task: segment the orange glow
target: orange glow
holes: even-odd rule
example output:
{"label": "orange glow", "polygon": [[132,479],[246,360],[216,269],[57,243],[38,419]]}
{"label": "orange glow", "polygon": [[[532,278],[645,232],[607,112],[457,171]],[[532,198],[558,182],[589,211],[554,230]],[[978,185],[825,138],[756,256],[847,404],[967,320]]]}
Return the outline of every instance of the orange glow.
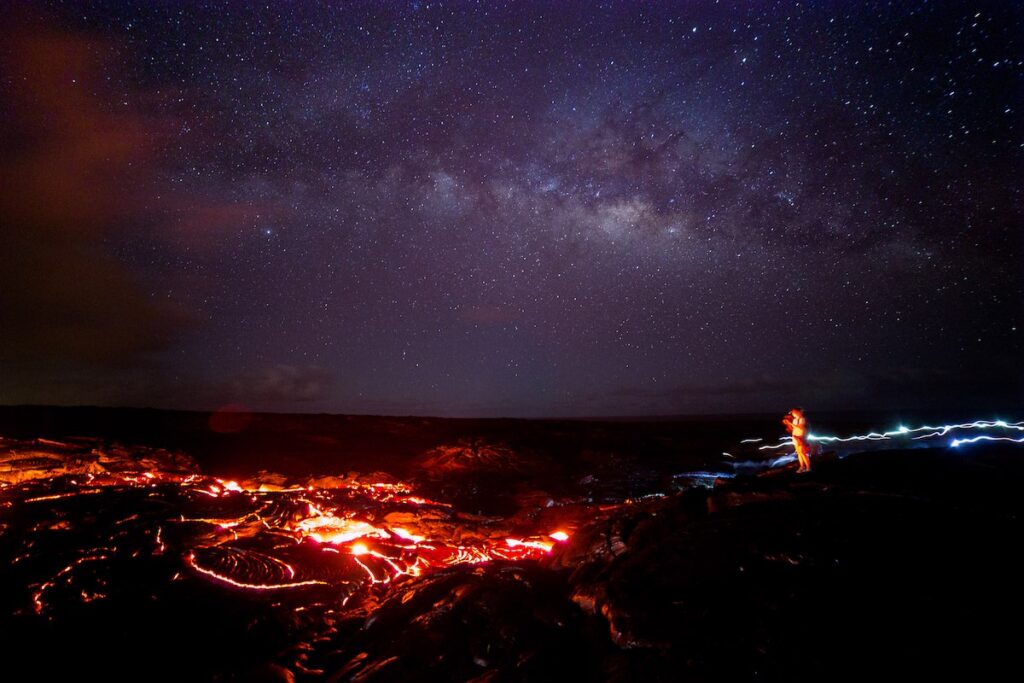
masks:
{"label": "orange glow", "polygon": [[549,542],[536,540],[525,540],[521,539],[507,538],[505,542],[509,548],[526,548],[539,550],[546,553],[550,551],[553,546],[553,544]]}
{"label": "orange glow", "polygon": [[425,540],[425,537],[412,534],[403,528],[391,528],[392,533],[401,538],[416,543],[420,543]]}
{"label": "orange glow", "polygon": [[315,580],[293,581],[278,583],[263,583],[259,584],[239,581],[210,569],[200,566],[197,562],[194,554],[190,554],[187,559],[187,564],[199,573],[219,582],[238,588],[256,590],[271,590],[295,588],[317,585],[327,585],[324,581]]}
{"label": "orange glow", "polygon": [[[355,474],[298,482],[273,473],[263,482],[251,479],[226,480],[178,469],[83,471],[64,479],[55,493],[0,481],[5,507],[15,504],[37,505],[99,494],[111,487],[134,487],[155,498],[168,493],[186,503],[175,515],[148,528],[147,542],[131,550],[131,558],[147,552],[181,564],[172,581],[189,574],[235,589],[266,591],[345,585],[346,591],[372,585],[391,585],[453,566],[502,562],[545,561],[556,547],[572,538],[572,531],[524,514],[507,520],[460,513],[452,505],[418,496],[409,483],[371,480]],[[839,438],[813,435],[802,411],[794,408],[783,419],[790,438],[757,447],[759,451],[794,447],[803,473],[810,469],[815,444],[897,438],[930,440],[957,431],[952,447],[984,440],[1023,442],[1024,422],[989,421],[911,428]],[[114,539],[124,536],[120,528],[108,544],[89,549],[32,587],[31,608],[43,615],[56,594],[78,596],[83,602],[104,601],[108,593],[92,579],[94,563],[108,563],[119,555]],[[599,513],[639,503],[644,497],[592,506]],[[75,517],[68,516],[49,523],[48,531],[75,529]],[[964,430],[997,430],[999,434],[963,435]],[[580,521],[567,516],[560,521],[573,527]],[[133,513],[117,524],[138,520],[141,515]],[[759,443],[761,439],[748,439],[742,443]]]}
{"label": "orange glow", "polygon": [[338,518],[332,515],[321,515],[300,521],[295,528],[304,537],[311,538],[321,543],[340,544],[366,537],[386,537],[388,533],[362,521]]}
{"label": "orange glow", "polygon": [[794,408],[784,417],[782,423],[791,435],[793,445],[799,461],[798,474],[811,471],[810,460],[810,449],[807,442],[807,437],[808,431],[806,419],[803,414],[802,410]]}
{"label": "orange glow", "polygon": [[[39,502],[99,493],[109,486],[176,486],[193,501],[192,515],[180,514],[171,524],[203,525],[186,533],[196,535],[189,547],[174,549],[181,535],[165,525],[152,528],[149,549],[155,555],[180,554],[182,563],[195,575],[229,588],[265,592],[329,586],[338,581],[352,582],[351,567],[369,586],[390,584],[446,567],[502,561],[543,560],[557,544],[570,539],[569,532],[559,529],[523,535],[502,536],[494,520],[482,521],[454,511],[451,505],[415,495],[411,485],[399,482],[368,482],[342,477],[325,478],[323,486],[287,483],[280,477],[271,483],[152,471],[88,475],[75,491],[26,498],[23,502]],[[31,599],[35,611],[43,614],[52,591],[70,586],[81,563],[108,558],[117,549],[101,547],[39,584]],[[82,601],[104,600],[107,595],[91,586],[75,587]],[[263,534],[270,535],[270,549],[260,552],[251,540]],[[309,565],[309,552],[322,552],[321,559]]]}

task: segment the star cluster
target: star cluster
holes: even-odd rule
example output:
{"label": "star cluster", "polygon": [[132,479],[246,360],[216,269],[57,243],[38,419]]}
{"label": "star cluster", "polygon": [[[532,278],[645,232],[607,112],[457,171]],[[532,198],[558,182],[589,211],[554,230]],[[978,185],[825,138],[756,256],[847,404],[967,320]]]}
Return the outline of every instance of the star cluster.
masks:
{"label": "star cluster", "polygon": [[[1013,403],[1024,396],[1020,359],[1024,285],[1020,274],[1024,12],[1013,2],[826,2],[582,3],[162,3],[58,2],[22,7],[8,19],[4,80],[14,134],[5,137],[4,176],[25,176],[26,158],[44,168],[60,165],[77,192],[103,194],[114,207],[88,205],[51,216],[38,205],[56,193],[51,180],[26,180],[3,198],[16,235],[53,287],[87,293],[55,296],[49,287],[23,287],[1,314],[5,328],[24,333],[0,347],[0,359],[14,378],[0,399],[210,407],[238,401],[260,409],[460,415],[623,415],[779,409],[793,402],[824,408]],[[69,251],[58,255],[38,243],[42,224]],[[66,117],[47,126],[48,97]],[[102,273],[89,268],[84,254],[104,259]],[[70,225],[85,213],[92,222],[85,233]],[[73,314],[77,329],[54,321]]]}

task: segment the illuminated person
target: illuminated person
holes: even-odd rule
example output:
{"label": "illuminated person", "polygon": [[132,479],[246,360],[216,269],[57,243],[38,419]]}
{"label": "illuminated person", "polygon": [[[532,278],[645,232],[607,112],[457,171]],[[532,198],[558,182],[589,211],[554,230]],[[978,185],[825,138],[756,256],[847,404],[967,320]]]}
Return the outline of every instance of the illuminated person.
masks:
{"label": "illuminated person", "polygon": [[810,448],[807,442],[807,435],[808,433],[806,420],[801,409],[794,408],[783,418],[782,422],[792,437],[792,441],[799,461],[798,474],[811,471],[810,462]]}

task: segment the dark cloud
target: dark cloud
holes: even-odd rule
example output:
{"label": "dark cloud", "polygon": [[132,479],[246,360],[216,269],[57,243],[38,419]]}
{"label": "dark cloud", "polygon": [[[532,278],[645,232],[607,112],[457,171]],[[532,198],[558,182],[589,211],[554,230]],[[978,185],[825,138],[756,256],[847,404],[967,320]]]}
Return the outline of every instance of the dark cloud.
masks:
{"label": "dark cloud", "polygon": [[20,21],[9,20],[0,36],[5,89],[3,138],[0,142],[0,211],[3,218],[3,246],[0,256],[0,363],[17,364],[126,366],[166,348],[190,318],[174,301],[151,297],[132,271],[110,253],[107,242],[143,211],[146,184],[154,170],[155,146],[166,131],[166,124],[119,105],[104,78],[104,61],[116,58],[117,48],[104,40],[56,30],[48,24],[22,16]]}
{"label": "dark cloud", "polygon": [[328,397],[334,383],[333,375],[325,368],[314,366],[297,366],[280,364],[259,369],[231,382],[231,391],[235,401],[255,406],[302,404],[322,401]]}

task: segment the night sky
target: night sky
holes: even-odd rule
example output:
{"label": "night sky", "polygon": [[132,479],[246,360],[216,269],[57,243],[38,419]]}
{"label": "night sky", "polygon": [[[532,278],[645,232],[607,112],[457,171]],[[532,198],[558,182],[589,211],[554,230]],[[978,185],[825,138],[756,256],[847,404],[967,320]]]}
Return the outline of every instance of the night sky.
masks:
{"label": "night sky", "polygon": [[209,409],[233,403],[264,410],[476,416],[597,416],[903,407],[1011,408],[1024,403],[1024,197],[1024,4],[1013,2],[344,3],[268,2],[75,2],[6,4],[0,23],[0,403],[104,404]]}

